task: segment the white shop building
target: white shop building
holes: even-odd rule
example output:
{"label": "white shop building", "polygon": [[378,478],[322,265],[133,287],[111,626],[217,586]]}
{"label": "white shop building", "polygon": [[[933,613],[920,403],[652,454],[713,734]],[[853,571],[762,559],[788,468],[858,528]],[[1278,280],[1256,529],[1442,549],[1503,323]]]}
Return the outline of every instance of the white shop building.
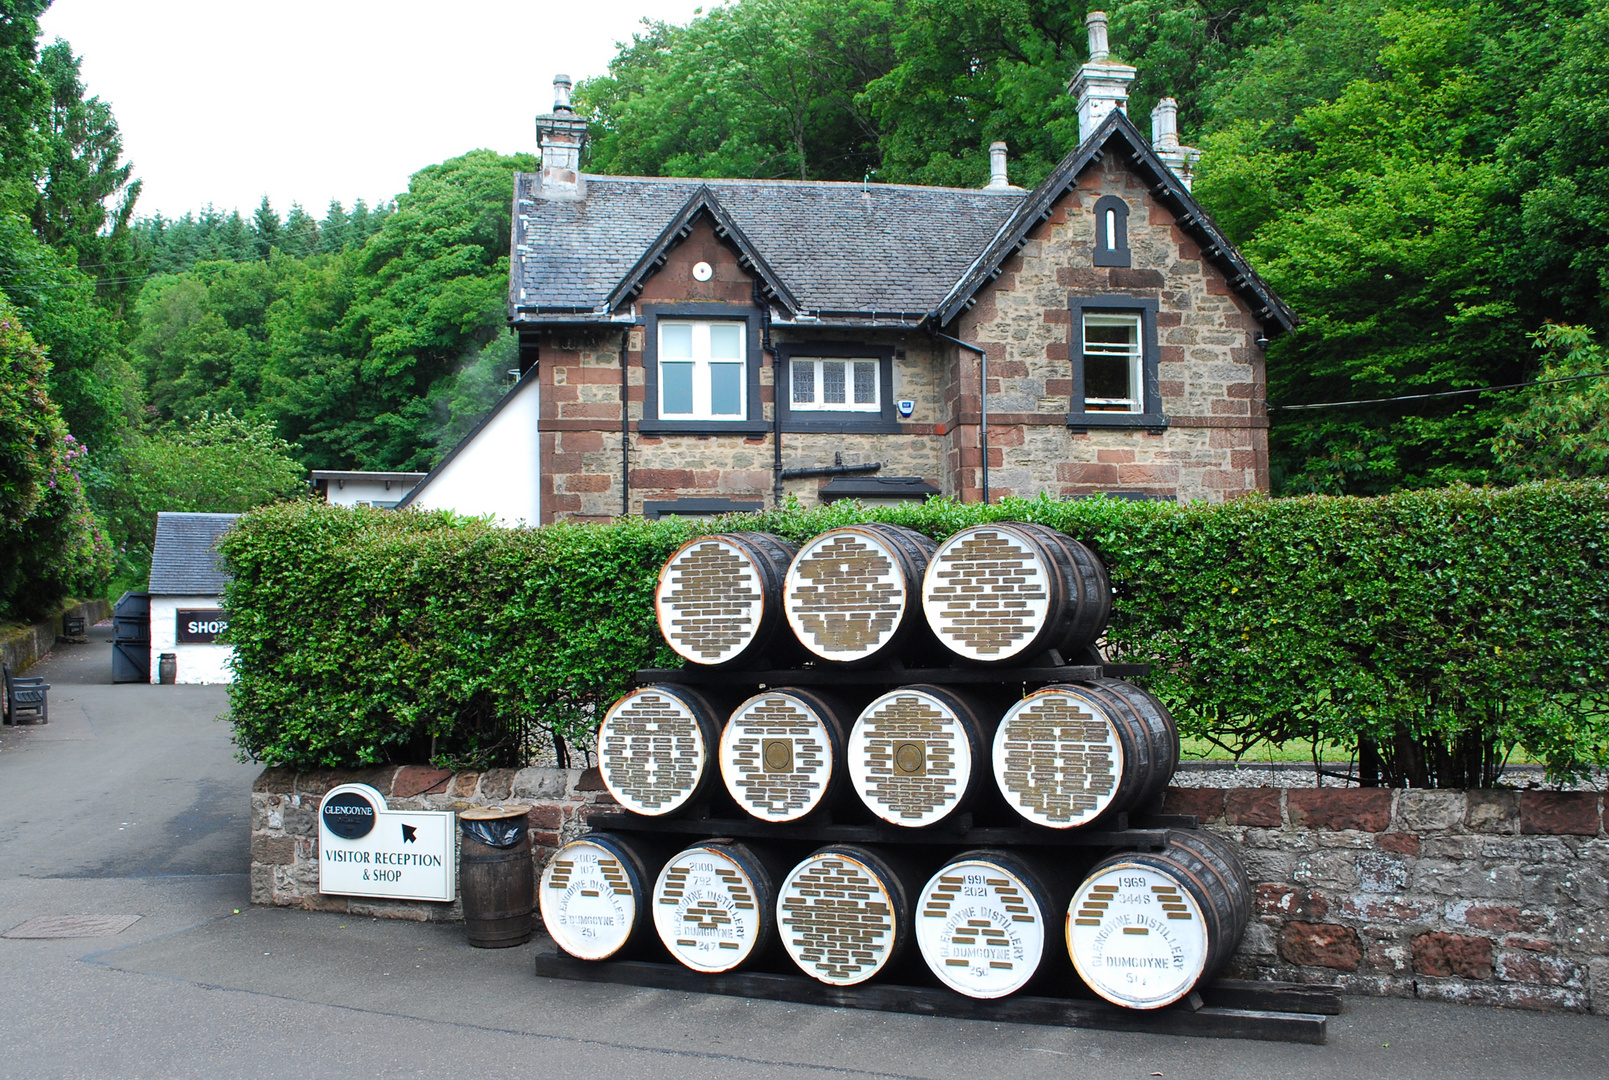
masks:
{"label": "white shop building", "polygon": [[163,512],[158,514],[149,587],[150,603],[151,683],[160,682],[161,655],[172,653],[176,659],[176,682],[182,684],[228,683],[232,681],[232,648],[215,641],[228,623],[222,608],[222,594],[228,579],[216,549],[217,540],[232,527],[239,515],[227,514]]}

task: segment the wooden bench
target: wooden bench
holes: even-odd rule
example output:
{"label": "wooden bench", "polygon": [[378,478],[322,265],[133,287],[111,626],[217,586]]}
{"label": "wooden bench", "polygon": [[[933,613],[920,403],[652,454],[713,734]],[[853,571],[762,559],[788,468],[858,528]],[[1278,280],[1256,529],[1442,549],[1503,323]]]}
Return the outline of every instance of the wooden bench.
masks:
{"label": "wooden bench", "polygon": [[4,722],[10,724],[48,724],[48,693],[50,686],[40,677],[17,677],[12,675],[8,666],[0,665],[0,675],[3,679],[3,701]]}

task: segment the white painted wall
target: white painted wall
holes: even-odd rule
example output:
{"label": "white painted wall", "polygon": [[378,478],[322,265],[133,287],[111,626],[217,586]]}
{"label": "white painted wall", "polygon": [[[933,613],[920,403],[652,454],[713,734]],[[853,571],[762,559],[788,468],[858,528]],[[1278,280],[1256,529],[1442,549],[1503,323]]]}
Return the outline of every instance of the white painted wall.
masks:
{"label": "white painted wall", "polygon": [[182,596],[156,595],[150,599],[150,681],[154,684],[160,681],[159,655],[168,652],[176,653],[177,671],[176,682],[182,684],[231,683],[234,675],[228,664],[232,654],[232,647],[218,644],[177,643],[177,610],[182,609],[204,609],[221,607],[220,596]]}
{"label": "white painted wall", "polygon": [[326,494],[327,500],[331,505],[350,506],[359,504],[390,506],[398,502],[407,495],[413,485],[393,481],[388,488],[383,481],[371,480],[332,480],[327,481]]}
{"label": "white painted wall", "polygon": [[539,403],[538,380],[532,375],[510,392],[515,395],[501,410],[448,464],[422,485],[410,506],[426,509],[449,509],[468,516],[493,515],[501,525],[537,524],[538,520],[538,433]]}

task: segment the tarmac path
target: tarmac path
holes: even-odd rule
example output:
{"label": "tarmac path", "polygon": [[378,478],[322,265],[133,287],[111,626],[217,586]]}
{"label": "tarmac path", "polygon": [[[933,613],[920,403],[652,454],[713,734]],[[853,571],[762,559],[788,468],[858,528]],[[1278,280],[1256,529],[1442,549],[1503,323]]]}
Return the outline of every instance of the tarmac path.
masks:
{"label": "tarmac path", "polygon": [[50,725],[0,732],[0,933],[41,915],[140,916],[131,926],[109,937],[0,941],[0,1077],[444,1077],[711,1078],[948,1077],[994,1080],[1022,1077],[1148,1078],[1333,1077],[1581,1078],[1609,1076],[1609,1021],[1601,1017],[1556,1015],[1395,1000],[1347,999],[1346,1015],[1331,1018],[1329,1044],[1321,1047],[1115,1033],[917,1017],[538,979],[530,973],[534,948],[472,950],[458,927],[251,907],[247,901],[249,788],[258,768],[234,761],[222,687],[110,686],[110,649],[105,626],[89,646],[63,646],[31,672],[52,682]]}

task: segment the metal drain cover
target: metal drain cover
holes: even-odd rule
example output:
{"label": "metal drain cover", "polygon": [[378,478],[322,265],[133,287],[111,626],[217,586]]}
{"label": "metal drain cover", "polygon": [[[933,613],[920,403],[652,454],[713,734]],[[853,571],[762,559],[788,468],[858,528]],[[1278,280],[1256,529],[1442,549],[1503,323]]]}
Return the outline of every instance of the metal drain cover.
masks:
{"label": "metal drain cover", "polygon": [[131,926],[141,918],[137,915],[125,916],[70,915],[66,916],[42,916],[31,919],[3,933],[0,937],[15,939],[50,939],[85,938],[111,936],[119,933]]}

